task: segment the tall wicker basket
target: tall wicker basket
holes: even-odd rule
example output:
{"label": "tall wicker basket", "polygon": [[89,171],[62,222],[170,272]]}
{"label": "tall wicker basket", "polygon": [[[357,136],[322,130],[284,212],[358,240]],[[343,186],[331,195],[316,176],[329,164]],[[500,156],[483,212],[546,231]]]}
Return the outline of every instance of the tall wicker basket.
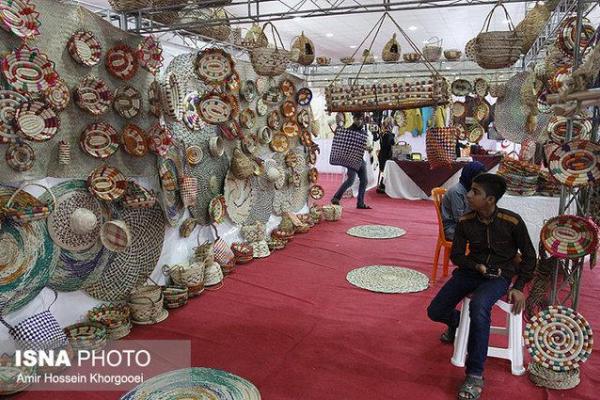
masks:
{"label": "tall wicker basket", "polygon": [[315,58],[315,48],[313,42],[309,38],[304,35],[303,31],[293,42],[291,46],[292,49],[297,49],[300,54],[298,58],[298,63],[302,65],[308,65],[312,64]]}

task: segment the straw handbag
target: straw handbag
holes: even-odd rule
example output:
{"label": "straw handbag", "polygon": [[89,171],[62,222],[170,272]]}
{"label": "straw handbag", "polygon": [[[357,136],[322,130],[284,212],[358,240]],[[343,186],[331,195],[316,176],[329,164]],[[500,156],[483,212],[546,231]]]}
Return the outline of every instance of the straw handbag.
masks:
{"label": "straw handbag", "polygon": [[292,49],[296,49],[300,52],[297,62],[302,65],[311,65],[315,58],[315,48],[313,42],[309,38],[304,35],[303,31],[293,42],[291,46]]}
{"label": "straw handbag", "polygon": [[448,165],[456,158],[456,141],[457,129],[453,127],[448,128],[431,128],[427,130],[426,137],[426,148],[428,160],[432,168]]}
{"label": "straw handbag", "polygon": [[401,51],[401,47],[396,39],[396,35],[394,32],[393,36],[385,45],[382,52],[382,60],[386,62],[396,62],[400,59]]}
{"label": "straw handbag", "polygon": [[192,263],[186,266],[178,265],[169,266],[165,265],[162,272],[169,276],[173,282],[178,286],[187,287],[189,296],[190,298],[199,294],[204,290],[205,272],[205,262],[193,261]]}
{"label": "straw handbag", "polygon": [[[476,38],[475,43],[475,60],[480,67],[487,69],[496,69],[510,67],[519,59],[523,45],[523,39],[522,35],[514,30],[514,25],[507,10],[500,1],[490,12],[485,20],[481,31]],[[509,23],[509,31],[489,31],[489,27],[494,11],[501,6]]]}
{"label": "straw handbag", "polygon": [[251,48],[251,49],[255,48],[268,47],[268,39],[259,24],[255,23],[254,22],[244,37],[242,44],[243,47]]}
{"label": "straw handbag", "polygon": [[423,47],[422,51],[424,59],[430,62],[434,62],[438,61],[441,57],[442,53],[442,48],[441,46],[442,40],[437,37],[433,37],[428,40],[428,44]]}
{"label": "straw handbag", "polygon": [[[270,25],[271,27],[274,48],[264,47],[256,48],[252,49],[250,56],[252,65],[255,71],[258,75],[274,77],[282,74],[286,69],[290,61],[290,53],[285,48],[279,33],[275,27],[271,22],[266,22],[262,28],[263,34],[267,26]],[[277,40],[279,41],[281,48],[278,47]]]}

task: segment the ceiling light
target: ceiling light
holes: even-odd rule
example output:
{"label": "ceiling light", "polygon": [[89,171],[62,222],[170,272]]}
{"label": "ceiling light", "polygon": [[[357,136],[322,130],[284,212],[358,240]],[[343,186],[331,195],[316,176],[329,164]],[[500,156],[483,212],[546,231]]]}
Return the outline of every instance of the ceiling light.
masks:
{"label": "ceiling light", "polygon": [[413,26],[409,26],[408,29],[411,31],[416,31],[418,28],[416,26],[412,25]]}
{"label": "ceiling light", "polygon": [[333,33],[328,33],[327,32],[326,37],[328,37],[330,38],[334,36]]}
{"label": "ceiling light", "polygon": [[296,21],[299,21],[303,18],[299,16],[292,18]]}
{"label": "ceiling light", "polygon": [[357,46],[355,45],[350,45],[352,46],[348,46],[353,49],[357,48]]}
{"label": "ceiling light", "polygon": [[428,40],[423,40],[423,44],[428,44]]}
{"label": "ceiling light", "polygon": [[448,66],[445,67],[446,70],[450,70],[452,68]]}

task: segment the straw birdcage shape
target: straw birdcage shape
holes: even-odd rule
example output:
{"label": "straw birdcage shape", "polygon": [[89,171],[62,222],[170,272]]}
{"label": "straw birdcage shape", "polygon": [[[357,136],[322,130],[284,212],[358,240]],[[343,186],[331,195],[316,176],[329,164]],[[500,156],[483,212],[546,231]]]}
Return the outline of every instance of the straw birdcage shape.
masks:
{"label": "straw birdcage shape", "polygon": [[275,27],[271,22],[266,22],[262,28],[263,34],[267,26],[270,25],[273,38],[273,48],[267,47],[259,47],[252,49],[250,56],[252,65],[256,73],[263,76],[277,76],[284,73],[290,61],[290,53],[285,48],[279,33]]}
{"label": "straw birdcage shape", "polygon": [[297,49],[299,52],[298,63],[302,65],[311,65],[315,58],[315,48],[313,42],[309,38],[304,35],[303,31],[300,36],[295,39],[291,46],[292,49]]}
{"label": "straw birdcage shape", "polygon": [[400,58],[401,52],[401,48],[396,38],[396,33],[394,33],[393,36],[385,45],[382,52],[382,60],[386,62],[397,62]]}
{"label": "straw birdcage shape", "polygon": [[424,59],[430,62],[434,62],[438,61],[441,57],[442,53],[442,48],[441,46],[442,40],[437,37],[432,37],[426,42],[429,43],[425,45],[422,50],[423,56]]}
{"label": "straw birdcage shape", "polygon": [[[507,10],[500,1],[490,12],[485,20],[481,31],[476,38],[475,43],[475,60],[480,67],[487,69],[495,69],[509,67],[513,65],[519,58],[523,44],[523,38],[521,34],[514,30],[514,25]],[[489,31],[489,27],[493,14],[497,7],[502,7],[509,24],[509,31]]]}

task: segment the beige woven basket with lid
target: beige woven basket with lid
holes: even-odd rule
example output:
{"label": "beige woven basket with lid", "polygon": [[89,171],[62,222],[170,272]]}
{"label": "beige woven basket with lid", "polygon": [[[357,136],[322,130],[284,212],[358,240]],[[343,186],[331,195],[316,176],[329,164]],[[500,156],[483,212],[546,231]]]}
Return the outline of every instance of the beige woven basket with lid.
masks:
{"label": "beige woven basket with lid", "polygon": [[385,45],[382,52],[382,60],[386,62],[396,62],[400,59],[401,53],[401,48],[396,38],[396,33],[394,33],[392,37]]}
{"label": "beige woven basket with lid", "polygon": [[[523,43],[523,39],[522,35],[514,30],[514,25],[507,10],[500,1],[490,12],[485,20],[481,31],[476,38],[475,43],[475,60],[480,67],[487,69],[496,69],[510,67],[519,59]],[[509,31],[489,31],[492,15],[498,6],[503,9],[509,25]]]}
{"label": "beige woven basket with lid", "polygon": [[299,54],[297,62],[302,65],[308,65],[312,64],[315,58],[315,48],[313,42],[309,38],[304,35],[303,31],[300,36],[296,37],[291,46],[292,49],[297,49],[299,52]]}

